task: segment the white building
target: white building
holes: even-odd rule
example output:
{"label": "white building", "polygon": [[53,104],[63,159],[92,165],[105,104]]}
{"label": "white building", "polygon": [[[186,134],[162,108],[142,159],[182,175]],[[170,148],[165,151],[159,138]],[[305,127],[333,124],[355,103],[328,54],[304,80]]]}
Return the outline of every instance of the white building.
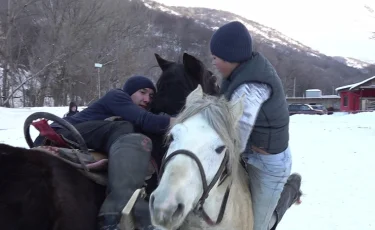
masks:
{"label": "white building", "polygon": [[318,97],[316,98],[322,97],[322,93],[321,90],[317,89],[310,89],[306,90],[306,92],[305,97],[308,98],[314,98]]}

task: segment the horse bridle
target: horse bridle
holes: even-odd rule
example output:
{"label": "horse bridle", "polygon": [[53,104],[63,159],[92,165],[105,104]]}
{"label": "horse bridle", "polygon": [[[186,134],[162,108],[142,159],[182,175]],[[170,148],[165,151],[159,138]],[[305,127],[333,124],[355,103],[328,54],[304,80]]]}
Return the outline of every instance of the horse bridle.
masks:
{"label": "horse bridle", "polygon": [[208,216],[203,207],[205,201],[214,185],[219,181],[218,186],[222,184],[228,176],[229,174],[227,167],[228,162],[229,158],[227,151],[225,153],[224,158],[217,172],[212,180],[209,185],[207,182],[206,175],[203,167],[200,161],[196,155],[190,151],[186,150],[176,150],[166,157],[166,154],[164,157],[161,164],[159,176],[158,180],[160,181],[166,165],[173,157],[180,154],[185,155],[189,157],[194,160],[198,167],[200,172],[203,189],[203,193],[195,209],[195,211],[199,213],[209,225],[216,225],[221,222],[224,215],[226,206],[228,199],[230,191],[230,185],[228,186],[223,199],[220,209],[218,217],[216,221],[214,221]]}

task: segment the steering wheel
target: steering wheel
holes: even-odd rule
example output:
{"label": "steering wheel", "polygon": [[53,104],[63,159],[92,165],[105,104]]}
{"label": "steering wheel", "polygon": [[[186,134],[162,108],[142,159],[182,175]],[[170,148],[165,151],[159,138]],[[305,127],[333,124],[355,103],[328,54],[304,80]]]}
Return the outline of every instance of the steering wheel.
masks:
{"label": "steering wheel", "polygon": [[27,118],[24,123],[24,129],[23,127],[24,135],[24,136],[29,147],[31,148],[35,147],[30,135],[30,126],[34,120],[41,119],[43,119],[50,120],[59,124],[66,129],[70,131],[75,140],[78,142],[79,148],[83,153],[88,154],[89,154],[89,152],[86,144],[84,140],[80,134],[74,126],[65,120],[53,114],[46,112],[36,112],[27,117]]}

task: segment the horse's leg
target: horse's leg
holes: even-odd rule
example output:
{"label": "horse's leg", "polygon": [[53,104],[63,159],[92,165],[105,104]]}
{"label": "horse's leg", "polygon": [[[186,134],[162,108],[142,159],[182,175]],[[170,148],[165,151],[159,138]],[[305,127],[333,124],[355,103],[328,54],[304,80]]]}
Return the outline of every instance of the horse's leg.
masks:
{"label": "horse's leg", "polygon": [[278,224],[281,220],[285,213],[290,207],[292,205],[299,202],[300,197],[302,194],[301,190],[300,192],[301,181],[301,177],[299,174],[295,173],[291,175],[290,176],[287,181],[282,192],[274,213],[274,222],[273,226],[270,230],[275,230]]}

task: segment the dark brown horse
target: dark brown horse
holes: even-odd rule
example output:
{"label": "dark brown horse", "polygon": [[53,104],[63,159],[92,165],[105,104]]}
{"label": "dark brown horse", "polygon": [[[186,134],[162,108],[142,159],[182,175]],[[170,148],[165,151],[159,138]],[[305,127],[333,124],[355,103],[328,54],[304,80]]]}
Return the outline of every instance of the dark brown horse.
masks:
{"label": "dark brown horse", "polygon": [[[92,230],[97,228],[97,214],[105,197],[105,186],[96,183],[87,177],[73,166],[53,156],[38,150],[13,147],[5,144],[0,144],[0,230],[22,230],[26,229],[49,230]],[[151,106],[153,112],[164,112],[172,115],[178,113],[184,105],[186,96],[200,84],[207,94],[216,94],[218,90],[216,79],[204,66],[201,62],[192,56],[184,53],[183,58],[183,63],[176,63],[162,59],[159,55],[155,54],[157,60],[163,72],[157,83],[158,92]],[[162,136],[149,135],[153,142],[153,155],[156,159],[161,158],[165,151]],[[155,187],[155,181],[148,187]]]}

